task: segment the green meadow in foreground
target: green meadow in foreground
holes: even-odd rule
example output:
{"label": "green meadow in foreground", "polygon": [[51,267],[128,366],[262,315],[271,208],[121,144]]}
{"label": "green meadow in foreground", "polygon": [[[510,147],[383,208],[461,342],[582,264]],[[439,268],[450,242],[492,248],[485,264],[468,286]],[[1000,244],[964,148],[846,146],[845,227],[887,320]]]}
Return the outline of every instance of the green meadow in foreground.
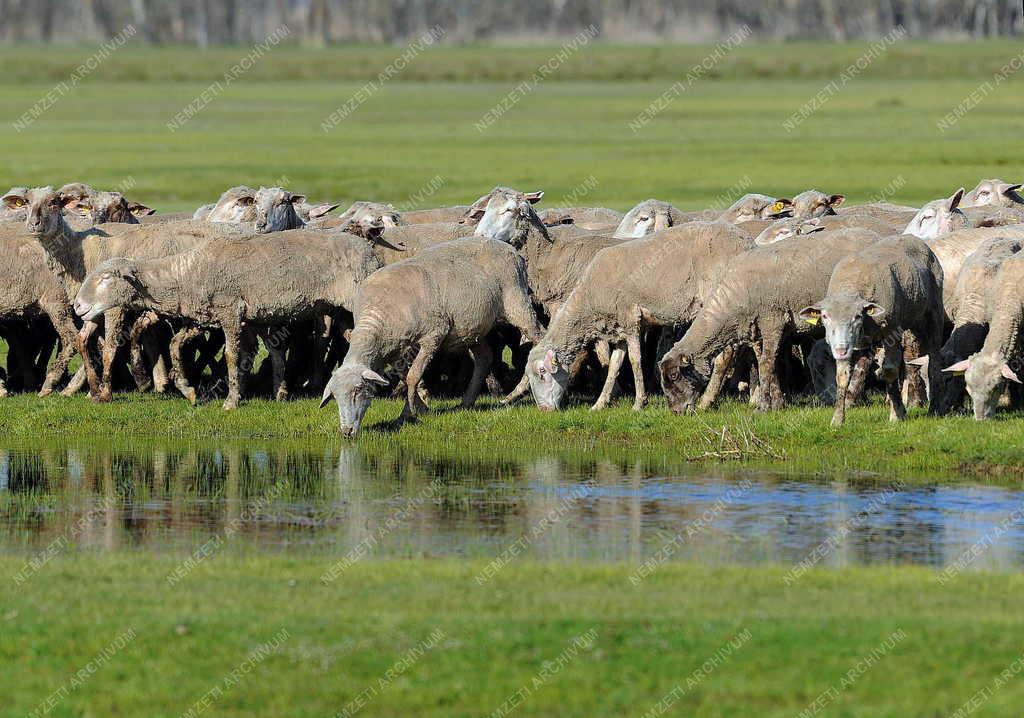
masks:
{"label": "green meadow in foreground", "polygon": [[[601,412],[591,412],[586,404],[577,404],[562,412],[542,413],[530,402],[509,408],[484,399],[474,411],[459,410],[451,399],[434,401],[434,410],[412,424],[394,426],[402,404],[396,400],[376,400],[356,441],[367,455],[386,455],[398,450],[441,458],[515,460],[555,453],[568,458],[593,455],[644,460],[652,465],[707,464],[727,463],[806,474],[898,477],[907,481],[964,480],[1019,484],[1024,474],[1024,455],[1019,438],[1024,430],[1024,416],[1005,413],[988,422],[977,422],[968,416],[933,418],[915,409],[907,422],[892,424],[881,401],[851,410],[844,428],[830,428],[831,409],[797,406],[774,413],[758,413],[742,402],[725,402],[715,410],[691,416],[674,416],[659,397],[644,412],[634,412],[626,399]],[[233,442],[308,445],[339,447],[350,441],[340,437],[335,406],[319,410],[314,399],[285,402],[247,401],[236,411],[224,412],[217,401],[194,408],[178,397],[119,394],[111,404],[95,404],[83,396],[70,399],[17,396],[3,400],[0,432],[10,444],[32,446],[48,440],[72,445],[111,441],[133,445],[212,442],[228,445]]]}
{"label": "green meadow in foreground", "polygon": [[[950,716],[981,691],[976,716],[1017,716],[1024,697],[1020,652],[1024,621],[1017,598],[1024,589],[1024,577],[977,574],[941,582],[937,573],[922,569],[858,568],[807,573],[795,579],[783,568],[713,568],[665,564],[641,579],[628,565],[552,565],[514,562],[501,568],[469,561],[357,562],[326,583],[320,580],[331,563],[274,556],[215,555],[167,580],[181,565],[178,557],[61,555],[13,583],[24,567],[21,558],[0,558],[0,716],[48,715],[243,716],[588,716],[788,716],[806,715],[879,716]],[[671,708],[649,713],[664,699]]]}

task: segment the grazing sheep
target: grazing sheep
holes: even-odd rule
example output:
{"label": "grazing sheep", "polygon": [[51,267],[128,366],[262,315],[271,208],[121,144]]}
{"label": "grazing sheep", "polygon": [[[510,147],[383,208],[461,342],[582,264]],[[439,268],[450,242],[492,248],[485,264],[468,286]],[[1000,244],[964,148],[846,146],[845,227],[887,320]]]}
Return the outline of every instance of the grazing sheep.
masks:
{"label": "grazing sheep", "polygon": [[334,372],[324,392],[321,407],[333,398],[337,401],[342,434],[350,437],[357,433],[377,387],[389,384],[378,372],[410,351],[416,352],[405,378],[406,400],[401,419],[409,418],[426,408],[418,392],[423,374],[436,352],[469,348],[474,360],[474,372],[461,404],[470,406],[478,395],[493,358],[485,336],[500,322],[519,328],[526,340],[537,341],[543,333],[531,306],[525,269],[514,249],[503,242],[466,238],[426,249],[410,259],[389,265],[370,276],[359,289],[355,310],[355,325],[350,338],[350,347],[341,367]]}
{"label": "grazing sheep", "polygon": [[861,228],[846,228],[803,236],[752,249],[735,257],[724,266],[719,281],[686,333],[664,356],[659,365],[663,388],[671,410],[678,414],[693,409],[702,393],[700,408],[707,408],[715,399],[719,389],[712,381],[713,361],[731,347],[751,344],[757,357],[760,386],[756,404],[760,410],[776,410],[784,404],[784,398],[779,383],[776,364],[786,341],[791,335],[813,333],[813,327],[797,321],[799,310],[824,294],[837,262],[881,239],[877,234]]}
{"label": "grazing sheep", "polygon": [[840,194],[827,195],[812,189],[803,192],[795,196],[792,201],[792,218],[797,219],[806,219],[816,217],[822,217],[836,214],[836,210],[845,200],[845,196]]}
{"label": "grazing sheep", "polygon": [[[224,409],[236,408],[242,393],[243,373],[238,370],[243,328],[250,325],[259,329],[281,326],[296,320],[311,319],[335,309],[353,309],[357,284],[381,266],[365,239],[344,235],[329,236],[321,233],[296,231],[275,237],[216,238],[178,254],[151,259],[112,258],[97,265],[84,280],[73,305],[77,314],[88,322],[114,307],[133,309],[218,327],[224,331],[229,390]],[[267,342],[273,367],[275,397],[281,400],[286,396],[284,350]]]}
{"label": "grazing sheep", "polygon": [[[903,363],[904,334],[909,333],[923,354],[931,355],[940,349],[944,319],[942,296],[943,273],[938,259],[923,241],[905,235],[879,241],[836,263],[824,299],[800,311],[800,317],[808,324],[824,324],[826,338],[836,361],[836,399],[832,425],[839,426],[844,422],[854,355],[858,349],[882,346],[882,359],[877,375],[885,383],[892,421],[903,420],[906,415],[900,388],[900,376]],[[929,372],[935,380],[937,357],[930,361]],[[930,408],[933,414],[937,406],[933,403]]]}
{"label": "grazing sheep", "polygon": [[967,208],[989,206],[996,206],[1013,207],[1024,204],[1024,199],[1017,193],[1023,185],[1004,182],[999,179],[981,180],[976,187],[964,195],[960,203],[960,208]]}
{"label": "grazing sheep", "polygon": [[613,237],[619,239],[631,239],[640,238],[652,233],[680,224],[684,214],[669,203],[654,199],[648,199],[638,204],[626,213],[613,233]]}
{"label": "grazing sheep", "polygon": [[365,201],[360,201],[352,204],[347,210],[337,217],[331,219],[335,226],[346,227],[345,231],[364,236],[368,233],[380,231],[385,231],[389,228],[407,224],[401,214],[392,205]]}
{"label": "grazing sheep", "polygon": [[[1004,290],[1000,285],[999,272],[1006,261],[1024,250],[1024,238],[997,237],[985,241],[964,262],[951,292],[946,292],[944,303],[949,317],[953,322],[953,329],[939,353],[940,365],[945,368],[963,360],[982,349],[988,327],[1006,307],[997,303],[1004,298]],[[946,375],[941,385],[931,387],[932,402],[938,402],[939,413],[946,413],[962,402],[965,387],[962,377]],[[923,367],[928,366],[928,356],[910,362]]]}
{"label": "grazing sheep", "polygon": [[[546,334],[530,353],[526,371],[532,393],[539,407],[548,410],[559,409],[568,387],[571,370],[581,353],[594,341],[603,340],[626,345],[635,383],[634,410],[640,410],[646,402],[641,353],[641,338],[643,329],[654,326],[669,326],[691,322],[714,286],[722,266],[729,259],[752,248],[750,239],[734,225],[720,222],[692,222],[661,232],[657,235],[608,247],[597,253],[552,321]],[[622,349],[616,349],[612,356],[604,388],[593,408],[600,409],[606,406],[623,359]]]}

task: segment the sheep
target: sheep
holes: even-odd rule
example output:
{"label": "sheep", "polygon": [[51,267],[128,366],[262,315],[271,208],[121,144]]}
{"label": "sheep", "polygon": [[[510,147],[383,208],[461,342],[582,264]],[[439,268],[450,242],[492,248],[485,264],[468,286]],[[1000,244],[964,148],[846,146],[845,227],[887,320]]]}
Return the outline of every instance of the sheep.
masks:
{"label": "sheep", "polygon": [[[755,238],[755,244],[762,246],[818,231],[857,227],[870,230],[882,236],[888,236],[899,232],[890,221],[873,215],[849,214],[842,214],[803,219],[790,218],[777,220],[763,229]],[[747,229],[752,223],[746,223],[740,226]]]}
{"label": "sheep", "polygon": [[[750,239],[734,225],[720,222],[691,222],[646,238],[626,242],[599,250],[552,321],[545,336],[531,351],[526,370],[530,388],[539,407],[548,410],[559,409],[568,387],[571,368],[590,343],[600,339],[626,344],[635,382],[634,410],[642,409],[647,400],[643,378],[641,347],[641,330],[651,326],[670,326],[691,321],[714,285],[721,267],[727,260],[752,247]],[[624,355],[620,348],[612,356],[605,385],[593,409],[606,407]]]}
{"label": "sheep", "polygon": [[416,352],[405,378],[406,399],[400,420],[410,419],[426,408],[418,392],[423,374],[436,352],[469,348],[474,358],[474,373],[461,402],[464,408],[474,404],[493,358],[485,337],[497,323],[507,323],[519,329],[527,341],[538,341],[543,332],[531,305],[524,264],[513,248],[502,242],[476,238],[465,238],[426,249],[412,258],[389,265],[370,276],[358,290],[349,350],[341,367],[334,372],[323,393],[321,408],[333,398],[337,403],[342,434],[349,438],[357,433],[377,387],[389,384],[379,373],[385,365],[411,350]]}
{"label": "sheep", "polygon": [[[47,187],[29,190],[30,202],[26,220],[27,230],[45,250],[50,268],[64,289],[68,304],[72,303],[84,276],[102,260],[118,256],[148,257],[165,255],[181,251],[211,237],[228,237],[239,233],[236,228],[211,226],[203,223],[187,222],[171,225],[132,225],[110,224],[79,231],[71,228],[65,220],[63,213],[64,207],[78,202],[74,197],[66,197]],[[96,373],[84,344],[97,326],[89,321],[79,335],[79,347],[92,392],[97,399],[105,402],[111,398],[112,387],[111,382],[113,362],[119,344],[123,315],[115,309],[106,316],[102,384]]]}
{"label": "sheep", "polygon": [[828,195],[812,189],[803,192],[795,196],[792,201],[792,218],[797,219],[804,219],[827,216],[836,214],[836,208],[843,204],[846,196],[839,194]]}
{"label": "sheep", "polygon": [[879,234],[860,228],[845,228],[802,236],[753,249],[735,257],[723,267],[721,277],[692,324],[681,339],[672,346],[659,363],[662,385],[671,410],[678,414],[694,409],[698,404],[701,409],[709,407],[720,389],[712,379],[712,362],[732,347],[748,344],[753,346],[757,358],[760,387],[755,405],[762,411],[780,409],[784,402],[777,375],[776,364],[786,340],[792,335],[812,333],[814,328],[796,321],[799,310],[825,293],[833,268],[843,258],[879,240]]}
{"label": "sheep", "polygon": [[[905,235],[881,240],[836,263],[823,299],[801,310],[800,317],[811,326],[820,322],[824,325],[826,338],[836,361],[836,399],[831,426],[838,427],[844,423],[849,385],[855,349],[881,345],[882,355],[878,376],[886,385],[891,421],[901,421],[907,416],[900,390],[900,373],[903,363],[903,335],[908,332],[923,353],[931,355],[940,349],[944,319],[942,296],[943,272],[938,259],[924,242],[914,237]],[[932,386],[936,386],[937,360],[932,359],[929,366]],[[933,401],[929,410],[934,414],[937,407]]]}
{"label": "sheep", "polygon": [[792,215],[793,207],[793,201],[787,198],[776,198],[761,194],[752,193],[745,195],[735,202],[717,218],[723,221],[739,224],[755,220],[773,220]]}
{"label": "sheep", "polygon": [[[49,395],[67,368],[77,346],[76,338],[79,331],[73,321],[69,303],[61,285],[48,268],[45,254],[36,242],[25,236],[22,228],[12,225],[0,228],[0,318],[32,318],[43,314],[50,320],[61,342],[61,350],[48,370],[39,393],[40,397]],[[73,382],[70,386],[72,391],[76,388]]]}
{"label": "sheep", "polygon": [[360,201],[352,204],[347,210],[337,217],[329,219],[331,223],[324,226],[336,226],[345,227],[347,231],[364,236],[369,232],[386,231],[388,228],[407,224],[400,213],[392,205],[365,201]]}
{"label": "sheep", "polygon": [[[74,310],[86,322],[111,309],[120,308],[149,311],[203,325],[214,325],[224,330],[229,392],[223,409],[236,409],[241,398],[243,374],[238,371],[243,328],[250,325],[262,329],[316,316],[335,309],[353,309],[357,284],[379,268],[380,262],[364,239],[346,235],[327,236],[321,233],[296,231],[276,237],[215,238],[178,254],[151,259],[110,258],[96,266],[85,278],[75,298]],[[266,343],[273,365],[275,397],[282,400],[287,394],[283,348]]]}
{"label": "sheep", "polygon": [[1024,239],[1024,225],[1020,226],[992,227],[963,229],[947,234],[929,242],[929,247],[940,261],[944,275],[944,306],[955,306],[953,293],[957,285],[959,274],[966,259],[988,240],[1002,237]]}
{"label": "sheep", "polygon": [[912,235],[921,239],[931,240],[958,230],[968,228],[970,224],[966,216],[958,207],[966,191],[961,187],[949,198],[936,200],[926,203],[911,220],[904,230],[904,234]]}
{"label": "sheep", "polygon": [[1004,182],[999,179],[980,180],[976,187],[964,195],[960,203],[960,208],[969,208],[987,206],[995,206],[1014,207],[1024,204],[1024,199],[1017,193],[1023,185]]}
{"label": "sheep", "polygon": [[613,237],[619,239],[631,239],[640,238],[646,235],[681,223],[683,214],[669,203],[654,199],[648,199],[638,204],[626,213],[614,231]]}
{"label": "sheep", "polygon": [[[248,223],[257,221],[256,195],[258,191],[243,185],[227,189],[215,203],[201,206],[193,214],[192,219],[198,221],[206,221],[214,223]],[[330,203],[314,205],[310,204],[304,195],[290,195],[294,198],[293,203],[295,211],[303,223],[324,217],[339,205]]]}
{"label": "sheep", "polygon": [[[947,313],[953,322],[953,329],[939,353],[942,368],[953,365],[967,358],[981,349],[984,343],[987,328],[1006,307],[995,303],[1004,298],[999,280],[999,273],[1004,262],[1024,250],[1024,238],[995,237],[984,242],[964,262],[955,283],[955,287],[944,302]],[[965,386],[959,377],[946,377],[941,386],[931,386],[932,401],[937,401],[940,413],[946,413],[961,401]],[[929,360],[927,356],[910,362],[926,368]]]}

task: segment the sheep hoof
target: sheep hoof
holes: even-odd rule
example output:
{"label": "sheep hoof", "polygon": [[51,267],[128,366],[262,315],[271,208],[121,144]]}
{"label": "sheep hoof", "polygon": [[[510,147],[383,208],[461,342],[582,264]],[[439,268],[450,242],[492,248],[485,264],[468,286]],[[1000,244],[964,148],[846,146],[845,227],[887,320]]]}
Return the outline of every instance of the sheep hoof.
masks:
{"label": "sheep hoof", "polygon": [[288,390],[282,388],[278,390],[275,397],[275,401],[279,402],[288,400],[289,396]]}
{"label": "sheep hoof", "polygon": [[229,411],[237,409],[239,402],[229,399],[223,403],[222,407],[224,411]]}
{"label": "sheep hoof", "polygon": [[607,408],[608,404],[607,402],[602,402],[598,401],[600,402],[595,402],[590,408],[591,411],[599,411]]}
{"label": "sheep hoof", "polygon": [[[52,394],[52,388],[48,387],[44,387],[38,392],[37,396],[41,398],[46,397]],[[6,390],[0,390],[0,397],[6,397],[7,395]]]}
{"label": "sheep hoof", "polygon": [[194,388],[190,388],[182,392],[183,395],[188,401],[192,406],[196,406],[197,400],[197,396],[196,392]]}

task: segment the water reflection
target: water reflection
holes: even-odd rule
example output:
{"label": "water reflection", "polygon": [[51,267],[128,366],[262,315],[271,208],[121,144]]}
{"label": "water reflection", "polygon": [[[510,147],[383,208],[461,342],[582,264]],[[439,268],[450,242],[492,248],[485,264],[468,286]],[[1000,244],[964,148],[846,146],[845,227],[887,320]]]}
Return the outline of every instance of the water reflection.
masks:
{"label": "water reflection", "polygon": [[128,550],[190,553],[215,538],[218,546],[248,551],[287,551],[341,558],[359,547],[373,555],[493,557],[510,554],[545,560],[643,561],[653,557],[709,563],[813,562],[823,565],[894,563],[949,565],[976,546],[982,552],[971,568],[1015,570],[1024,563],[1024,492],[985,486],[910,487],[816,480],[732,470],[696,471],[684,465],[671,470],[609,460],[571,461],[557,457],[502,462],[454,461],[397,452],[375,454],[353,447],[337,450],[236,447],[128,449],[81,447],[29,450],[15,447],[0,450],[0,551],[36,553],[53,546],[104,552]]}

